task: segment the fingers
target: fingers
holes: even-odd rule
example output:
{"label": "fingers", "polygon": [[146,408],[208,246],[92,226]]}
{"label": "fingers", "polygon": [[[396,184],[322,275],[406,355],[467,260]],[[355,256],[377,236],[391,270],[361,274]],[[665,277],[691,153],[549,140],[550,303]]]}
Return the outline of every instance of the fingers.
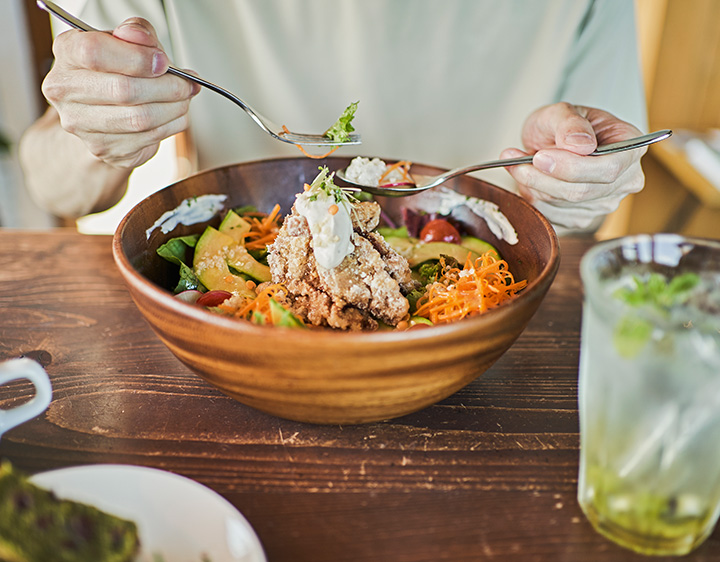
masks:
{"label": "fingers", "polygon": [[57,37],[54,44],[55,63],[42,85],[43,94],[57,111],[63,128],[82,139],[90,152],[102,160],[114,166],[132,166],[141,164],[156,152],[158,143],[165,138],[186,129],[188,121],[187,115],[190,99],[200,91],[199,86],[184,79],[166,73],[169,61],[152,26],[142,18],[130,18],[118,26],[112,33],[69,31]]}
{"label": "fingers", "polygon": [[601,216],[614,210],[626,195],[640,191],[645,183],[640,161],[647,149],[641,149],[597,156],[589,155],[597,146],[631,138],[641,133],[636,127],[615,117],[609,113],[598,109],[561,103],[539,109],[527,119],[522,136],[527,151],[512,148],[504,150],[500,158],[512,158],[533,154],[533,164],[506,168],[517,183],[520,194],[534,203],[553,223],[570,228],[585,228],[592,224]]}
{"label": "fingers", "polygon": [[111,134],[105,133],[88,133],[82,137],[89,151],[96,157],[117,168],[134,168],[144,163],[155,154],[161,141],[187,129],[187,118],[184,116],[151,130],[140,132]]}
{"label": "fingers", "polygon": [[[641,149],[597,156],[581,156],[565,150],[557,149],[545,149],[534,154],[532,166],[516,166],[508,169],[512,176],[522,185],[535,186],[555,180],[568,183],[584,183],[600,185],[613,183],[630,168],[639,162],[646,149]],[[508,149],[501,154],[501,158],[514,158],[526,154],[518,149]]]}
{"label": "fingers", "polygon": [[[169,61],[167,55],[157,46],[148,46],[122,40],[110,34],[102,32],[85,32],[77,30],[71,30],[59,35],[54,41],[53,48],[56,64],[65,69],[86,69],[98,72],[123,74],[127,76],[148,77],[160,76],[166,72]],[[145,35],[146,42],[150,42],[150,37]],[[135,36],[142,35],[136,31]]]}
{"label": "fingers", "polygon": [[586,108],[562,102],[541,108],[532,114],[525,123],[522,140],[525,147],[534,152],[541,149],[551,147],[558,147],[581,155],[590,154],[598,146],[594,127],[588,119]]}
{"label": "fingers", "polygon": [[154,27],[145,19],[137,17],[131,17],[124,21],[113,30],[112,35],[124,41],[150,47],[156,47],[162,49]]}
{"label": "fingers", "polygon": [[166,103],[151,103],[133,106],[104,106],[77,104],[68,105],[60,116],[61,124],[64,129],[79,136],[89,133],[121,134],[146,132],[186,116],[189,102],[185,101]]}
{"label": "fingers", "polygon": [[108,106],[113,105],[137,105],[145,103],[185,101],[197,94],[199,87],[195,88],[190,82],[167,74],[156,78],[134,78],[120,74],[105,74],[79,68],[71,73],[56,74],[44,81],[42,88],[45,97],[52,102],[71,102],[83,104]]}
{"label": "fingers", "polygon": [[[639,154],[628,160],[624,152],[612,155],[575,157],[562,162],[552,175],[542,172],[533,165],[514,166],[507,169],[517,183],[523,195],[532,200],[578,203],[585,201],[597,201],[610,196],[622,196],[639,191],[642,187],[642,172],[639,163]],[[514,158],[523,155],[523,151],[508,148],[500,157]]]}

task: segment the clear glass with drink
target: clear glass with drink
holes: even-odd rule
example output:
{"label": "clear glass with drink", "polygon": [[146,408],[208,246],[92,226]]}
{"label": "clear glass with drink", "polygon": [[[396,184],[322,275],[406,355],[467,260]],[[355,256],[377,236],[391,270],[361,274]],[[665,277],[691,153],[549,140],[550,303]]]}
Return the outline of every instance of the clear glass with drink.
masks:
{"label": "clear glass with drink", "polygon": [[578,500],[588,519],[598,531],[620,545],[644,554],[677,555],[687,554],[705,540],[712,531],[720,513],[720,241],[693,239],[667,234],[623,238],[598,244],[583,257],[581,271],[585,296],[581,344],[579,394],[581,445]]}

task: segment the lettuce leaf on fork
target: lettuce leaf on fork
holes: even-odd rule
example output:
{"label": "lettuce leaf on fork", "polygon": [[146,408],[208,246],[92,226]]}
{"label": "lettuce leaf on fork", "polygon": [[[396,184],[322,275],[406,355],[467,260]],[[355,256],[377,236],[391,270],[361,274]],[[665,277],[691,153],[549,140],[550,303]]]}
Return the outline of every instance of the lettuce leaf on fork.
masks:
{"label": "lettuce leaf on fork", "polygon": [[355,130],[351,123],[354,118],[357,107],[359,102],[353,102],[345,109],[343,113],[338,119],[324,134],[324,136],[338,142],[347,142],[350,138],[350,133]]}

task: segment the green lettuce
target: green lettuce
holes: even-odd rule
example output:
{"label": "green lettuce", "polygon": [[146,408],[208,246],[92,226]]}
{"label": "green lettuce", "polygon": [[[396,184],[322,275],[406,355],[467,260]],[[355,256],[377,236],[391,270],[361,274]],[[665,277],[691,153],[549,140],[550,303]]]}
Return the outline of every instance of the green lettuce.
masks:
{"label": "green lettuce", "polygon": [[354,118],[357,107],[359,102],[352,102],[345,110],[335,123],[325,132],[324,136],[340,143],[350,141],[350,133],[355,130],[351,123]]}
{"label": "green lettuce", "polygon": [[169,262],[179,266],[179,272],[180,278],[174,292],[179,293],[186,290],[198,289],[203,287],[194,272],[192,267],[186,263],[189,250],[194,249],[200,234],[194,234],[192,235],[172,238],[162,245],[157,250],[157,254]]}

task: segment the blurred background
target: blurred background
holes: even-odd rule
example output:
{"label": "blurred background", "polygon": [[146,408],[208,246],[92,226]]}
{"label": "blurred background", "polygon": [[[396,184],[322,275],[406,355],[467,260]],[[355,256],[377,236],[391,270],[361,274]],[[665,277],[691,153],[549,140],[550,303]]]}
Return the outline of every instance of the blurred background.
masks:
{"label": "blurred background", "polygon": [[[634,0],[637,12],[638,38],[647,96],[650,130],[668,128],[676,132],[671,139],[652,147],[643,160],[647,187],[640,193],[626,198],[616,212],[609,216],[597,234],[600,239],[635,233],[674,232],[690,235],[720,238],[720,0]],[[182,139],[170,139],[162,144],[159,154],[134,173],[125,199],[107,212],[82,218],[75,224],[64,224],[35,207],[23,188],[23,179],[17,160],[17,143],[24,130],[44,111],[46,105],[39,87],[52,62],[52,28],[47,14],[36,8],[34,0],[0,0],[0,138],[0,226],[16,228],[51,228],[55,226],[74,226],[86,233],[110,233],[134,202],[192,172],[191,158]],[[65,6],[73,10],[69,0]]]}

